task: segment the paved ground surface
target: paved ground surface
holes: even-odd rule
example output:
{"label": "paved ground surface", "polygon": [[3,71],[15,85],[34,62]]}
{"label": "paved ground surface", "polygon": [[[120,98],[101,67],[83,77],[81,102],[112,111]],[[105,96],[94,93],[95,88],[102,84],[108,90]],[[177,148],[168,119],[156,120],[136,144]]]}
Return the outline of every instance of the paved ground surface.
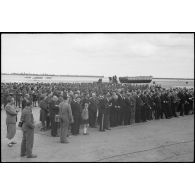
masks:
{"label": "paved ground surface", "polygon": [[[126,127],[120,127],[114,128],[110,131],[100,132],[96,129],[89,129],[90,135],[86,136],[81,135],[77,136],[72,136],[69,138],[70,144],[59,144],[59,137],[54,138],[50,136],[50,132],[41,133],[39,130],[39,125],[38,121],[39,115],[39,111],[36,107],[33,111],[37,125],[35,136],[35,141],[33,151],[39,157],[35,159],[22,158],[19,156],[20,152],[20,146],[22,135],[21,130],[18,129],[15,139],[18,143],[11,148],[7,147],[5,119],[5,111],[1,111],[1,157],[3,162],[192,162],[194,159],[194,115],[192,115],[166,120],[166,119],[144,123],[131,125]],[[20,119],[20,112],[18,117]]]}

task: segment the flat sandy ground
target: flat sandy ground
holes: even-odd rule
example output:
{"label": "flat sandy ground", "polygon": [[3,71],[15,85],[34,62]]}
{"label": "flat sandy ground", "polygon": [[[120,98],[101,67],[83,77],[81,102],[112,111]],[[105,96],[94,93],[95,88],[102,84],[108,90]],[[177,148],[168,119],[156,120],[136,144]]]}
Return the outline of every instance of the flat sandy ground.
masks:
{"label": "flat sandy ground", "polygon": [[[103,132],[99,132],[98,129],[89,129],[90,134],[86,136],[82,135],[82,128],[81,131],[81,135],[76,136],[72,136],[69,138],[70,144],[59,144],[59,137],[52,138],[49,131],[44,133],[39,131],[39,108],[32,108],[37,125],[34,142],[33,153],[38,155],[38,158],[34,159],[20,158],[20,146],[22,137],[22,133],[20,129],[17,129],[15,139],[18,143],[11,148],[7,146],[5,118],[6,117],[5,110],[1,111],[1,158],[3,162],[192,162],[194,159],[194,115],[190,115],[178,118],[155,120],[149,122],[114,128],[110,131]],[[20,118],[20,114],[19,112],[18,118]]]}

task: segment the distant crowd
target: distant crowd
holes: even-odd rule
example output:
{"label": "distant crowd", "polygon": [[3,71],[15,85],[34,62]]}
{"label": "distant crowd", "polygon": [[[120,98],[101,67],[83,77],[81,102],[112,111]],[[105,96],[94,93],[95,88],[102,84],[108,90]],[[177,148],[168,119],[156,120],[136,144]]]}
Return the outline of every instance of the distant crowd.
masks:
{"label": "distant crowd", "polygon": [[[82,123],[81,114],[86,102],[88,105],[89,123],[90,127],[100,126],[100,130],[104,130],[113,127],[121,125],[129,125],[135,123],[143,122],[154,119],[177,117],[177,113],[178,111],[180,116],[187,115],[193,112],[194,106],[194,89],[178,88],[165,89],[159,86],[138,85],[103,83],[23,83],[1,83],[1,104],[3,108],[7,103],[7,97],[11,96],[15,98],[15,105],[20,108],[24,109],[26,101],[31,101],[33,107],[39,106],[41,108],[40,113],[40,119],[42,123],[42,130],[53,129],[56,124],[54,124],[55,115],[58,115],[58,110],[54,105],[59,105],[63,98],[64,94],[67,94],[75,122],[71,128],[73,134],[77,134],[81,123]],[[55,136],[56,132],[51,134]]]}
{"label": "distant crowd", "polygon": [[102,132],[106,130],[111,130],[112,127],[131,125],[135,123],[145,122],[153,120],[166,119],[192,114],[194,113],[194,89],[180,88],[174,88],[166,89],[156,85],[151,86],[147,85],[136,85],[113,83],[104,83],[99,82],[95,83],[10,83],[1,83],[1,108],[6,110],[7,137],[10,141],[7,146],[12,147],[16,142],[12,141],[15,135],[16,131],[17,114],[21,107],[22,113],[19,121],[19,125],[23,130],[23,137],[21,147],[21,156],[26,156],[33,159],[37,156],[32,154],[33,141],[35,124],[32,109],[34,107],[40,107],[40,111],[41,131],[51,130],[51,136],[55,137],[59,135],[61,143],[68,143],[68,138],[70,134],[75,135],[81,134],[81,127],[84,135],[88,135],[88,127],[97,128]]}

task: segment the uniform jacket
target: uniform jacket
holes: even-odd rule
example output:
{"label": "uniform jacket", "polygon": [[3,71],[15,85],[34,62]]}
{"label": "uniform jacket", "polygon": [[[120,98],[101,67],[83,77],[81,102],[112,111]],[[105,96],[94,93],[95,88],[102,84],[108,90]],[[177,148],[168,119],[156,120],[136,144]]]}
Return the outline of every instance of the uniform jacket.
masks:
{"label": "uniform jacket", "polygon": [[59,113],[61,121],[69,123],[71,123],[73,120],[72,112],[70,104],[69,104],[65,102],[61,102],[59,105]]}
{"label": "uniform jacket", "polygon": [[35,128],[34,122],[34,118],[33,116],[31,107],[27,107],[27,106],[22,110],[21,119],[19,119],[23,122],[22,129],[23,131],[27,131],[31,130]]}

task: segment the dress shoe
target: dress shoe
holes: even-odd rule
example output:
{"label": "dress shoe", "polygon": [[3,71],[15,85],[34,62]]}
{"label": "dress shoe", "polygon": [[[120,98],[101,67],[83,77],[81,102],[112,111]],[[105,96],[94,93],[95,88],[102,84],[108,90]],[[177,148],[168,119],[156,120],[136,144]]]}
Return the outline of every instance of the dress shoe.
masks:
{"label": "dress shoe", "polygon": [[37,155],[33,155],[33,154],[29,156],[26,157],[29,158],[37,158]]}
{"label": "dress shoe", "polygon": [[108,130],[112,130],[109,128],[105,129]]}
{"label": "dress shoe", "polygon": [[21,154],[20,157],[25,157],[27,155],[25,154]]}

